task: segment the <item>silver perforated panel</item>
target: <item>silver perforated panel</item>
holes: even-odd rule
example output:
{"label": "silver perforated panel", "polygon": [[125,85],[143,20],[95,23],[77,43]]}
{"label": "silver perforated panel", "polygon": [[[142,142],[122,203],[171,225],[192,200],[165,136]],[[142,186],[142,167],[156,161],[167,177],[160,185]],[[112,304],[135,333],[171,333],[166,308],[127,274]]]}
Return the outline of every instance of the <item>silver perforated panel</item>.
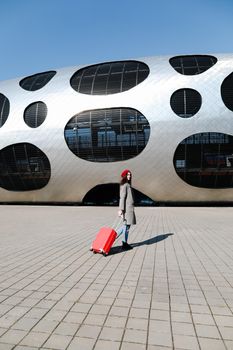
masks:
{"label": "silver perforated panel", "polygon": [[[90,96],[81,94],[73,90],[70,85],[70,77],[83,66],[59,69],[54,77],[41,89],[33,92],[25,91],[19,86],[19,82],[22,78],[8,81],[0,82],[0,93],[4,94],[10,101],[10,113],[8,119],[0,129],[0,150],[9,145],[22,142],[32,143],[44,152],[49,159],[51,166],[51,179],[45,187],[39,190],[23,192],[14,192],[0,189],[0,201],[80,202],[91,188],[99,184],[115,182],[119,181],[121,171],[126,167],[133,172],[133,186],[156,201],[233,201],[233,189],[212,189],[198,188],[187,184],[177,175],[173,165],[173,158],[175,150],[180,142],[190,135],[202,132],[218,132],[233,135],[233,112],[226,108],[222,100],[220,89],[222,82],[233,70],[233,55],[229,54],[214,55],[219,60],[215,65],[202,74],[191,76],[182,75],[176,72],[169,63],[170,56],[164,57],[139,58],[140,62],[144,62],[150,67],[150,74],[141,84],[125,92],[106,96]],[[133,108],[141,112],[149,122],[151,129],[149,142],[145,148],[137,157],[124,161],[112,163],[95,163],[86,161],[75,156],[68,148],[64,138],[64,128],[71,117],[83,111],[94,109],[112,108],[121,107]],[[202,98],[202,105],[200,109],[193,117],[185,119],[178,116],[173,112],[170,106],[170,97],[177,89],[188,88],[197,90]],[[24,111],[26,107],[36,101],[42,101],[47,105],[48,113],[45,121],[37,128],[33,129],[27,126],[24,121]]]}

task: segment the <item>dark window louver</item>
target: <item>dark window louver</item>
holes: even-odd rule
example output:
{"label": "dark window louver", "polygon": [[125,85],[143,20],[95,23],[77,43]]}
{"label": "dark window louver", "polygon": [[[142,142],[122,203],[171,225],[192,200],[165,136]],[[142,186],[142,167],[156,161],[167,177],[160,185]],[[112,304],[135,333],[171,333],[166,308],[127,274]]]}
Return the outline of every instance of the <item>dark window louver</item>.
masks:
{"label": "dark window louver", "polygon": [[83,94],[94,95],[105,95],[123,92],[128,90],[136,86],[145,80],[149,74],[149,67],[144,63],[136,61],[121,61],[117,62],[113,62],[100,64],[91,66],[78,70],[72,77],[70,81],[71,87],[76,91]]}
{"label": "dark window louver", "polygon": [[195,75],[200,74],[206,71],[216,64],[217,60],[217,58],[213,56],[203,55],[189,55],[185,56],[180,56],[172,57],[169,61],[169,62],[174,69],[179,73],[183,75]]}
{"label": "dark window louver", "polygon": [[232,73],[226,77],[223,82],[221,86],[221,96],[223,101],[225,105],[229,110],[233,111],[233,73]]}
{"label": "dark window louver", "polygon": [[185,118],[189,118],[195,115],[199,110],[201,106],[202,100],[201,95],[196,90],[192,89],[179,89],[173,93],[170,100],[170,104],[173,111],[180,117]]}
{"label": "dark window louver", "polygon": [[0,127],[2,127],[5,123],[8,117],[10,109],[10,104],[8,98],[4,95],[0,93]]}
{"label": "dark window louver", "polygon": [[32,128],[34,128],[38,127],[43,123],[46,118],[47,114],[47,108],[46,104],[40,101],[33,103],[26,108],[24,114],[24,120],[27,125]]}
{"label": "dark window louver", "polygon": [[226,188],[233,188],[233,136],[221,133],[208,132],[206,133],[201,133],[192,135],[182,141],[178,146],[175,152],[173,161],[175,169],[179,177],[187,183],[195,187],[215,189]]}
{"label": "dark window louver", "polygon": [[149,139],[150,131],[150,126],[148,121],[138,110],[127,108],[113,108],[111,109],[107,109],[86,111],[75,116],[69,121],[65,128],[64,134],[66,142],[70,150],[77,156],[88,161],[97,162],[113,162],[125,160],[132,158],[136,156],[143,151]]}
{"label": "dark window louver", "polygon": [[28,143],[20,143],[12,145],[3,148],[0,152],[0,186],[5,189],[11,191],[24,191],[35,190],[40,189],[47,185],[51,175],[51,170],[50,163],[46,155],[37,147],[32,144]]}
{"label": "dark window louver", "polygon": [[56,71],[49,71],[47,72],[39,73],[25,78],[20,81],[19,84],[24,90],[31,91],[35,91],[40,89],[46,85],[53,77],[56,73]]}

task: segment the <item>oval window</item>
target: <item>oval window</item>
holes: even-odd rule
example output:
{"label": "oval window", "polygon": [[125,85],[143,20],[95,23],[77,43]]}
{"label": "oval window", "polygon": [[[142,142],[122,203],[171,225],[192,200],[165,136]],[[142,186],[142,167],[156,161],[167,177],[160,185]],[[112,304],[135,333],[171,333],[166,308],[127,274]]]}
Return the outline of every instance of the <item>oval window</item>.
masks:
{"label": "oval window", "polygon": [[198,91],[197,91],[193,89],[189,89],[183,88],[185,89],[180,89],[174,92],[171,97],[170,102],[171,107],[172,109],[179,117],[186,118],[192,117],[194,115],[198,112],[201,106],[202,100],[201,96]]}
{"label": "oval window", "polygon": [[49,71],[47,72],[39,73],[25,78],[20,81],[19,84],[24,90],[31,91],[35,91],[40,89],[46,85],[53,77],[56,73],[56,71]]}
{"label": "oval window", "polygon": [[69,149],[77,156],[88,161],[97,162],[113,162],[125,160],[132,158],[136,156],[143,151],[148,141],[150,133],[150,126],[148,120],[137,110],[129,108],[110,108],[106,109],[86,111],[76,115],[70,119],[65,128],[64,136]]}
{"label": "oval window", "polygon": [[139,84],[146,79],[149,74],[149,67],[144,63],[136,61],[121,61],[115,62],[105,63],[94,65],[78,70],[72,77],[70,81],[71,87],[76,91],[80,93],[91,95],[105,95],[117,93],[126,91],[134,87]]}
{"label": "oval window", "polygon": [[205,133],[199,133],[188,137],[179,144],[174,155],[174,166],[179,177],[187,183],[193,186],[205,188],[233,188],[233,136],[227,134],[211,132],[207,132]]}
{"label": "oval window", "polygon": [[232,73],[226,77],[221,86],[221,93],[222,99],[226,107],[232,111],[233,111],[233,73]]}
{"label": "oval window", "polygon": [[25,123],[30,127],[33,128],[35,128],[39,126],[43,123],[46,118],[47,114],[47,107],[45,103],[39,101],[31,104],[25,109],[24,116]]}
{"label": "oval window", "polygon": [[28,143],[19,143],[17,144],[11,145],[4,148],[0,151],[0,186],[5,189],[11,191],[24,191],[35,190],[40,189],[47,185],[51,175],[50,163],[46,155],[37,147],[32,144]]}
{"label": "oval window", "polygon": [[8,98],[4,95],[0,93],[0,127],[2,127],[6,121],[8,117],[10,109],[10,104]]}
{"label": "oval window", "polygon": [[[119,203],[119,183],[109,183],[105,184],[101,184],[97,185],[88,191],[81,202],[85,205],[96,205],[100,206],[107,205],[107,206],[112,205],[116,205],[116,207]],[[151,206],[155,204],[153,200],[141,192],[137,190],[134,188],[132,188],[134,200],[134,204],[140,206]]]}
{"label": "oval window", "polygon": [[169,62],[174,69],[179,73],[183,75],[195,75],[200,74],[206,71],[214,65],[216,64],[217,60],[217,58],[213,56],[207,55],[186,55],[184,56],[180,56],[172,57],[169,61]]}

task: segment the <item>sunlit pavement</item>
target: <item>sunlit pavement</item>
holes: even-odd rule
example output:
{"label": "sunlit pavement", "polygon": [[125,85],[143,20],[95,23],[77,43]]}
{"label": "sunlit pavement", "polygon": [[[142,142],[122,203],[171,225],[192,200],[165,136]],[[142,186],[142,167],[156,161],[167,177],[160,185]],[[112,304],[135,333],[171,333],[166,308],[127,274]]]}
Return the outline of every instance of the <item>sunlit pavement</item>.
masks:
{"label": "sunlit pavement", "polygon": [[64,349],[73,350],[102,349],[140,350],[193,349],[206,349],[210,350],[233,349],[233,207],[194,207],[170,207],[136,208],[138,224],[131,229],[129,242],[134,246],[133,250],[124,252],[119,248],[121,241],[116,242],[111,254],[107,257],[89,251],[91,243],[100,227],[112,225],[115,220],[117,212],[117,207],[98,207],[0,206],[0,350]]}

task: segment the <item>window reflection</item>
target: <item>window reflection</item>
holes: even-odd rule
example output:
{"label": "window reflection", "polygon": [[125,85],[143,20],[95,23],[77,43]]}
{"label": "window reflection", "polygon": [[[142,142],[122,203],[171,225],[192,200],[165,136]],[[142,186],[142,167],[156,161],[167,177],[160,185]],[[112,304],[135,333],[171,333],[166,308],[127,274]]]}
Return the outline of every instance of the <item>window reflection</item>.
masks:
{"label": "window reflection", "polygon": [[189,118],[196,114],[199,110],[201,106],[202,100],[201,96],[198,91],[188,88],[183,88],[185,89],[180,89],[175,91],[172,95],[170,100],[170,104],[173,111],[180,117],[185,118]]}
{"label": "window reflection", "polygon": [[43,123],[46,118],[47,114],[47,107],[45,103],[39,101],[31,104],[25,109],[24,114],[24,120],[26,124],[30,127],[34,128],[38,127]]}
{"label": "window reflection", "polygon": [[233,136],[221,133],[213,133],[203,133],[192,135],[181,142],[177,148],[174,157],[174,164],[177,174],[186,182],[194,186],[208,188],[228,188],[233,187]]}
{"label": "window reflection", "polygon": [[84,112],[73,117],[66,126],[65,131],[65,139],[70,150],[79,157],[89,161],[100,162],[111,162],[129,159],[139,154],[145,147],[148,141],[150,133],[150,127],[148,121],[141,113],[136,110],[127,108],[115,108],[111,109],[104,109]]}
{"label": "window reflection", "polygon": [[7,190],[14,191],[23,191],[34,190],[39,189],[45,186],[48,182],[50,178],[50,173],[51,173],[49,160],[46,156],[40,149],[33,145],[29,143],[20,143],[6,147],[0,151],[0,186]]}
{"label": "window reflection", "polygon": [[46,85],[53,77],[56,73],[55,71],[49,71],[47,72],[39,73],[25,78],[21,80],[19,84],[24,90],[31,91],[35,91],[40,89]]}
{"label": "window reflection", "polygon": [[204,72],[213,66],[217,62],[217,58],[213,56],[205,55],[187,55],[185,56],[180,56],[172,57],[169,61],[172,67],[179,73],[185,75],[193,75],[200,74]]}
{"label": "window reflection", "polygon": [[136,61],[122,61],[116,62],[104,63],[87,67],[79,70],[72,77],[70,82],[73,89],[78,92],[85,94],[96,95],[104,95],[117,93],[125,91],[130,89],[145,80],[149,73],[149,67],[144,63]]}
{"label": "window reflection", "polygon": [[10,104],[8,98],[4,95],[0,93],[0,127],[2,127],[6,121],[8,117],[10,109]]}
{"label": "window reflection", "polygon": [[232,73],[226,77],[223,82],[221,86],[221,96],[223,101],[225,105],[229,110],[233,111],[233,73]]}

